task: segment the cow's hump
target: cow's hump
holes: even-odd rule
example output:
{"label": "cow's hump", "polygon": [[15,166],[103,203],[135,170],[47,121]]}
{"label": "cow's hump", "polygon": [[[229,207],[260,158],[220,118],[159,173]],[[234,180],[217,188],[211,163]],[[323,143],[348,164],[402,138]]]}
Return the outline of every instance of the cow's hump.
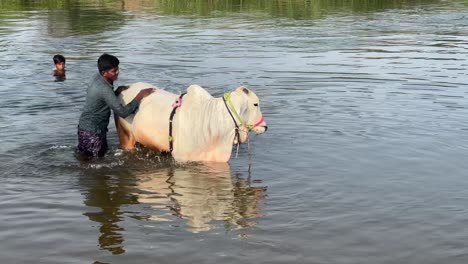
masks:
{"label": "cow's hump", "polygon": [[192,85],[187,88],[187,95],[189,95],[192,97],[198,98],[201,99],[209,99],[213,97],[205,90],[205,89],[198,85]]}

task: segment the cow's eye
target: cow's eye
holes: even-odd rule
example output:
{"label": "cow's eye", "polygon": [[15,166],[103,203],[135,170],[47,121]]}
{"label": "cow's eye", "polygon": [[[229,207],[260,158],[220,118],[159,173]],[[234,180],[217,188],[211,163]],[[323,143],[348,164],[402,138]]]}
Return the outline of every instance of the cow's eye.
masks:
{"label": "cow's eye", "polygon": [[254,106],[258,107],[258,103],[255,103]]}

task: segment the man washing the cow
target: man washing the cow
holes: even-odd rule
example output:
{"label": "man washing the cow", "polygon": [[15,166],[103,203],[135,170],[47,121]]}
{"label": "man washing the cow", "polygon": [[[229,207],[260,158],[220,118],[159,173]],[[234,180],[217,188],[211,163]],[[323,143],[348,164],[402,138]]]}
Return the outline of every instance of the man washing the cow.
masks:
{"label": "man washing the cow", "polygon": [[113,83],[118,79],[119,71],[119,61],[117,57],[107,54],[102,54],[99,58],[97,64],[99,72],[92,78],[88,86],[85,105],[79,120],[78,129],[78,142],[77,151],[85,156],[98,157],[104,156],[108,149],[107,138],[106,138],[111,111],[112,108],[114,114],[124,118],[132,114],[137,110],[142,99],[155,91],[154,87],[143,89],[137,94],[135,98],[125,105],[121,104],[117,96],[129,86],[120,86],[114,91]]}

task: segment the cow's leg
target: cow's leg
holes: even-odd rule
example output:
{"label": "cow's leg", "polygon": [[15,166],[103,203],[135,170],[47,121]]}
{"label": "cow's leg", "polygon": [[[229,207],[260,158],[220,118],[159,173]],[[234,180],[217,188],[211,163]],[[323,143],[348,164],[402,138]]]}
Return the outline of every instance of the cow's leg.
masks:
{"label": "cow's leg", "polygon": [[114,121],[115,119],[116,128],[118,135],[119,141],[122,148],[122,149],[126,150],[130,150],[134,148],[136,143],[135,139],[132,134],[131,131],[127,130],[122,124],[119,119],[121,118],[115,116]]}

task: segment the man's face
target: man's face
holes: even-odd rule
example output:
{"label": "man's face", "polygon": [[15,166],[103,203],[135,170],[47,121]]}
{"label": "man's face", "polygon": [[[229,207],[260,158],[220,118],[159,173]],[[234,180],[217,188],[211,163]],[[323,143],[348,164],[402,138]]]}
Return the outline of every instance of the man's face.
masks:
{"label": "man's face", "polygon": [[113,82],[114,80],[115,82],[118,78],[119,72],[119,67],[116,67],[109,70],[103,72],[102,76],[106,79]]}
{"label": "man's face", "polygon": [[56,64],[55,63],[55,67],[57,71],[64,71],[65,67],[65,62],[61,62]]}

